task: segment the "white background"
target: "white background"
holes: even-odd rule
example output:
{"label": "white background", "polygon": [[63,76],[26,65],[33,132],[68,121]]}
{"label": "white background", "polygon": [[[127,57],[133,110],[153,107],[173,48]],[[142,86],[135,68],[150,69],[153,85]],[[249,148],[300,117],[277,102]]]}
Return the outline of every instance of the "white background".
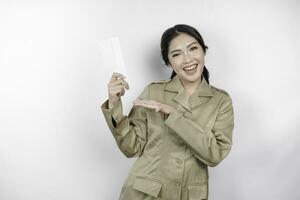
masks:
{"label": "white background", "polygon": [[211,84],[227,90],[233,98],[235,114],[234,146],[229,156],[215,168],[210,168],[210,200],[280,200],[284,199],[295,200],[300,199],[300,158],[299,154],[300,132],[300,94],[299,90],[300,80],[300,2],[295,0],[269,1],[242,1],[192,0],[182,1],[168,0],[160,1],[140,0],[24,1],[1,1],[0,2],[0,200],[109,200],[117,199],[129,169],[135,159],[127,159],[118,149],[100,111],[100,105],[107,99],[107,84],[112,70],[101,64],[98,42],[112,36],[118,36],[121,43],[128,74],[130,89],[123,98],[124,109],[127,114],[133,101],[147,83],[156,80],[166,79],[172,74],[170,70],[160,65],[159,48],[160,38],[164,30],[178,23],[185,23],[196,27],[202,35],[209,48],[206,58],[206,64],[211,74]]}

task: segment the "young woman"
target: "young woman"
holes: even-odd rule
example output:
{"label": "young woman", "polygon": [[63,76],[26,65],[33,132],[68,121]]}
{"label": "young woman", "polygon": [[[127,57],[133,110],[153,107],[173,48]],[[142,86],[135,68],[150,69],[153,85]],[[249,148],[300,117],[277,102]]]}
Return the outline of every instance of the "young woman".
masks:
{"label": "young woman", "polygon": [[166,65],[173,68],[173,72],[169,80],[153,82],[146,87],[134,104],[128,116],[123,115],[121,97],[129,87],[122,74],[114,73],[108,85],[109,98],[101,107],[108,125],[121,151],[128,157],[138,157],[132,168],[120,194],[120,200],[140,200],[151,199],[174,200],[193,200],[208,199],[208,166],[213,167],[222,161],[229,153],[232,145],[232,132],[234,125],[233,108],[230,96],[224,91],[209,85],[209,73],[205,66],[205,55],[207,47],[198,31],[190,26],[181,24],[168,29],[163,34],[161,40],[161,54]]}

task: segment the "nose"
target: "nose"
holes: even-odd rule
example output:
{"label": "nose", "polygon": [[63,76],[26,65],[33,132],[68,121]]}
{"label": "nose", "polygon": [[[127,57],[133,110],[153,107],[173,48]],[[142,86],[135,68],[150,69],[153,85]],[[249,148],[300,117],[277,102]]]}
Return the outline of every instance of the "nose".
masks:
{"label": "nose", "polygon": [[188,52],[185,52],[184,54],[184,58],[183,59],[184,63],[188,63],[192,60],[191,57]]}

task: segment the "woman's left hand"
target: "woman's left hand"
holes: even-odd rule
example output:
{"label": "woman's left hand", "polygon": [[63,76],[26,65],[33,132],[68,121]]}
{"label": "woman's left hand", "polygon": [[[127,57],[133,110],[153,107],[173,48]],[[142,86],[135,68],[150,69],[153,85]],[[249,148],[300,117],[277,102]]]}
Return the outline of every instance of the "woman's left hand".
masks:
{"label": "woman's left hand", "polygon": [[171,106],[164,104],[158,102],[154,100],[149,100],[137,99],[132,103],[135,105],[141,106],[152,109],[155,109],[156,112],[160,112],[164,114],[170,114],[176,110]]}

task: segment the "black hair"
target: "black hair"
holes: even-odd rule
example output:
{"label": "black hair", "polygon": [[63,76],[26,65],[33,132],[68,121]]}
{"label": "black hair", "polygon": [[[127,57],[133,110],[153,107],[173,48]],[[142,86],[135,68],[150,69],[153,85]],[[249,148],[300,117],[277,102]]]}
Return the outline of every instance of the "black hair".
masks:
{"label": "black hair", "polygon": [[[166,65],[170,64],[168,57],[169,46],[171,41],[180,34],[183,33],[185,33],[191,36],[196,39],[202,48],[203,52],[206,53],[206,51],[208,48],[205,44],[203,39],[199,32],[194,28],[188,25],[182,24],[178,24],[168,29],[164,32],[162,36],[160,45],[161,49],[161,54],[162,58]],[[209,82],[209,72],[205,66],[204,67],[202,74],[208,84]],[[170,78],[172,79],[176,74],[176,73],[173,69],[173,71]]]}

